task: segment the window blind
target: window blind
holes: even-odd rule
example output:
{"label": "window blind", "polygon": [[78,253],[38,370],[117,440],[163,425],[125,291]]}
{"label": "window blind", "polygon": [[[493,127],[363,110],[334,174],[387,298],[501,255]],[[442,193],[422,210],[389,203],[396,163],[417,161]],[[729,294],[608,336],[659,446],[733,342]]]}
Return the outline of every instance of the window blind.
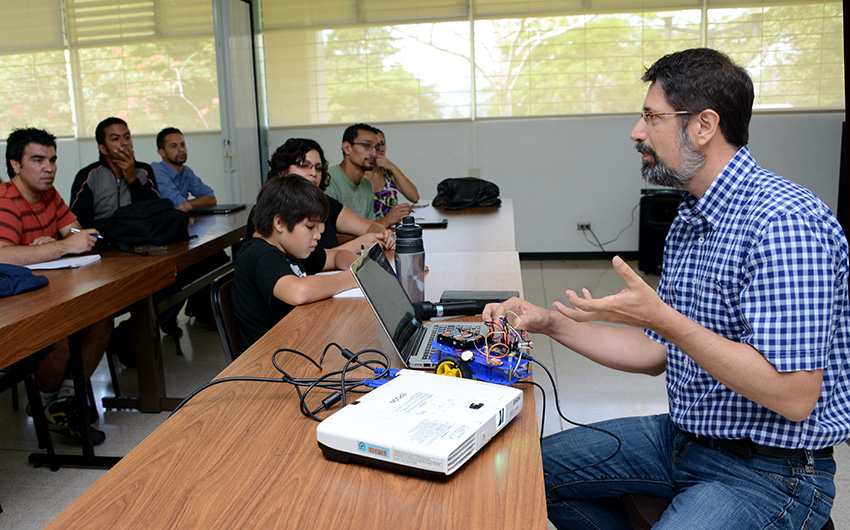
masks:
{"label": "window blind", "polygon": [[842,108],[844,91],[842,8],[841,2],[728,0],[499,0],[390,2],[385,0],[298,0],[263,4],[263,23],[271,126],[348,122],[357,120],[386,121],[451,118],[537,116],[631,112],[640,108],[646,89],[639,80],[644,68],[666,53],[691,47],[710,46],[724,51],[749,70],[757,86],[756,108]]}
{"label": "window blind", "polygon": [[93,136],[96,124],[105,117],[116,116],[126,119],[134,133],[155,133],[165,126],[174,126],[186,130],[215,130],[219,128],[218,97],[212,10],[210,0],[34,0],[29,2],[5,2],[4,17],[0,23],[4,36],[0,50],[0,74],[11,81],[0,94],[0,126],[6,135],[13,127],[34,126],[45,128],[60,136]]}

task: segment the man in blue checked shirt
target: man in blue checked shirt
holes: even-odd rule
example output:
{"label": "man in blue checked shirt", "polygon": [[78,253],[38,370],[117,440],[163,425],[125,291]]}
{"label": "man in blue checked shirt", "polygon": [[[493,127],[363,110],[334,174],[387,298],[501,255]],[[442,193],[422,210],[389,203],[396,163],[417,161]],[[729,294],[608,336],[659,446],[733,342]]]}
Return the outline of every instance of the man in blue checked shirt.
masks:
{"label": "man in blue checked shirt", "polygon": [[[623,441],[618,453],[616,440],[597,431],[576,428],[544,438],[542,449],[549,518],[558,528],[630,528],[619,495],[642,494],[673,499],[655,528],[698,529],[821,528],[828,519],[835,492],[832,447],[850,438],[850,304],[848,300],[848,242],[839,224],[827,207],[811,192],[758,166],[746,146],[754,90],[749,74],[718,51],[693,48],[661,57],[642,77],[650,84],[641,116],[631,134],[642,157],[642,174],[649,183],[685,189],[686,193],[666,241],[662,276],[656,293],[618,256],[612,266],[626,284],[621,293],[599,299],[566,291],[571,308],[555,301],[552,311],[515,299],[485,308],[485,321],[508,313],[516,326],[548,335],[591,360],[623,371],[666,375],[670,414],[612,420],[595,424]],[[624,324],[631,327],[599,326],[591,321]]]}

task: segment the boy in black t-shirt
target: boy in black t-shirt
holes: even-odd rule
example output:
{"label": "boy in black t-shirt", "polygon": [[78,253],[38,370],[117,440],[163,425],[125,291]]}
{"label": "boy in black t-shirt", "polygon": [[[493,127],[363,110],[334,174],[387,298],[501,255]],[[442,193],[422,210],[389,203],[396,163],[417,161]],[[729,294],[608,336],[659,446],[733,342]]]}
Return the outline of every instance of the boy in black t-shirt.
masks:
{"label": "boy in black t-shirt", "polygon": [[[246,349],[270,329],[296,306],[324,299],[357,285],[348,268],[358,257],[350,251],[331,249],[325,250],[317,246],[328,214],[328,202],[321,190],[301,176],[286,176],[268,180],[259,193],[254,218],[255,231],[252,238],[243,244],[236,261],[232,294],[233,307],[239,326],[242,343]],[[317,272],[337,269],[344,271],[335,275],[312,276]]]}

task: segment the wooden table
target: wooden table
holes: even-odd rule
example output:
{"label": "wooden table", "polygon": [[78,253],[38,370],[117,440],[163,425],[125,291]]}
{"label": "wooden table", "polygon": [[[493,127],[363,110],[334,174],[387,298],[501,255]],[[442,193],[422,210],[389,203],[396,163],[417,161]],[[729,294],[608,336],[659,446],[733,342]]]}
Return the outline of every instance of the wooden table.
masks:
{"label": "wooden table", "polygon": [[[153,293],[173,283],[175,278],[173,262],[166,258],[145,258],[127,254],[122,256],[104,257],[99,261],[79,268],[36,272],[49,278],[50,284],[40,289],[0,300],[0,367],[9,365],[103,319],[128,306],[135,307],[146,302]],[[40,453],[30,454],[30,463],[101,467],[109,467],[117,461],[117,457],[96,457],[90,443],[82,443],[82,455],[57,455],[54,459]],[[81,407],[86,393],[78,391],[84,387],[82,363],[78,349],[72,340],[71,354],[77,397]],[[136,325],[141,329],[149,328],[156,323],[142,317]]]}
{"label": "wooden table", "polygon": [[190,232],[197,237],[188,241],[169,245],[165,251],[154,251],[145,256],[113,251],[103,253],[100,261],[82,268],[41,271],[34,273],[48,277],[50,284],[42,289],[0,299],[0,368],[7,366],[85,327],[125,308],[174,282],[174,274],[203,259],[238,242],[244,234],[248,209],[230,215],[193,217],[190,221]]}
{"label": "wooden table", "polygon": [[[213,280],[233,267],[232,262],[197,278],[178,292],[154,304],[152,296],[143,304],[139,304],[131,310],[137,349],[137,372],[139,388],[139,397],[104,397],[102,403],[105,408],[132,408],[147,412],[158,412],[172,409],[183,399],[167,397],[159,328],[156,322],[158,314],[210,284]],[[189,226],[190,240],[171,244],[164,248],[148,251],[149,259],[167,259],[178,274],[208,258],[236,244],[244,237],[250,205],[246,208],[226,215],[191,216]],[[127,254],[111,250],[103,255],[119,256]],[[147,325],[147,321],[152,321],[154,326]],[[143,323],[141,329],[137,320]],[[138,337],[150,338],[145,340]]]}
{"label": "wooden table", "polygon": [[[342,464],[325,460],[316,442],[316,423],[300,414],[295,390],[285,383],[239,381],[217,384],[198,394],[56,518],[47,528],[183,528],[437,528],[441,529],[520,528],[546,529],[547,524],[538,427],[532,386],[524,386],[524,411],[451,477],[429,480],[353,464]],[[218,378],[242,376],[280,378],[270,359],[277,348],[292,347],[317,359],[331,340],[354,351],[371,347],[390,353],[390,343],[364,299],[336,298],[298,307],[222,372]],[[471,252],[445,252],[451,240],[482,243],[450,215],[449,229],[432,240],[433,248],[426,247],[426,297],[436,299],[444,289],[522,290],[518,256],[513,247],[497,252],[490,246]],[[280,366],[294,377],[314,377],[342,366],[344,360],[331,348],[321,371],[293,353],[278,356]],[[492,215],[487,224],[508,222],[512,226],[512,211],[500,210],[503,216]],[[469,219],[467,229],[478,231],[477,222]]]}
{"label": "wooden table", "polygon": [[[353,464],[342,464],[325,460],[316,442],[316,423],[300,415],[295,390],[283,383],[226,382],[204,390],[162,425],[63,512],[46,528],[248,528],[437,528],[441,529],[516,528],[546,529],[547,523],[538,429],[532,386],[525,387],[523,412],[455,474],[444,479],[429,480]],[[271,364],[271,352],[280,347],[292,347],[317,359],[328,342],[333,341],[355,351],[368,347],[390,352],[390,344],[364,299],[330,299],[297,308],[221,373],[220,377],[245,376],[280,377]],[[516,252],[491,252],[484,256],[477,253],[431,253],[431,268],[426,281],[428,297],[449,289],[522,289]],[[292,354],[278,356],[279,364],[294,377],[316,377],[320,372],[305,360]],[[344,360],[332,349],[326,357],[324,371],[341,367]]]}
{"label": "wooden table", "polygon": [[34,272],[48,278],[50,282],[46,287],[0,300],[0,367],[7,366],[139,301],[174,282],[174,265],[167,258],[146,258],[126,254],[121,256],[103,258],[99,261],[79,268]]}

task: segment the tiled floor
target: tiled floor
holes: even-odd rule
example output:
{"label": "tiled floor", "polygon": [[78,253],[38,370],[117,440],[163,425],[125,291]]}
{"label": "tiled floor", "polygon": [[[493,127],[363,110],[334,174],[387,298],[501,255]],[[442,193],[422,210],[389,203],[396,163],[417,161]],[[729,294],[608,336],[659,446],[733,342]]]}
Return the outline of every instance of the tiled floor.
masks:
{"label": "tiled floor", "polygon": [[[34,469],[27,464],[27,456],[36,446],[34,433],[25,412],[11,412],[9,392],[0,396],[0,499],[4,513],[0,515],[0,529],[40,529],[104,473],[96,470],[65,468],[53,473],[47,468]],[[666,396],[663,378],[621,373],[595,365],[545,337],[535,336],[534,355],[549,368],[557,382],[562,413],[572,421],[586,423],[619,416],[658,413],[666,410]],[[526,298],[541,305],[550,306],[553,300],[565,301],[564,290],[587,287],[596,295],[609,294],[621,290],[622,282],[604,261],[528,261],[522,263],[523,282]],[[181,340],[184,357],[177,357],[170,339],[166,338],[163,343],[169,394],[173,396],[184,395],[211,378],[225,366],[217,334],[183,319],[180,324],[189,331]],[[167,418],[167,413],[146,414],[130,411],[107,411],[99,421],[98,427],[107,433],[107,441],[96,449],[99,455],[124,455]],[[837,448],[838,474],[836,479],[837,493],[832,513],[837,528],[850,528],[850,447],[845,444]],[[545,376],[536,372],[535,380],[547,389],[547,409],[543,432],[547,434],[568,427],[554,409],[552,386]],[[92,379],[98,397],[112,392],[105,361]],[[130,396],[135,391],[135,370],[127,370],[120,375],[121,390]],[[70,452],[75,447],[55,437],[58,449]],[[20,389],[21,401],[25,402],[24,391]],[[538,398],[538,414],[543,401]],[[658,278],[649,277],[647,281],[655,282]]]}
{"label": "tiled floor", "polygon": [[[52,473],[48,468],[33,469],[27,462],[27,457],[37,446],[31,421],[24,412],[11,412],[9,392],[0,396],[0,425],[5,426],[0,435],[0,504],[4,513],[0,514],[0,529],[41,529],[105,472],[100,470],[64,468]],[[163,339],[163,355],[166,368],[166,387],[171,397],[184,396],[216,375],[226,366],[218,334],[181,316],[181,327],[186,331],[181,340],[183,357],[176,356],[173,341],[167,337]],[[96,455],[125,455],[167,418],[168,413],[148,414],[132,411],[105,411],[100,407],[101,417],[96,426],[106,433],[106,443],[95,448]],[[105,359],[92,378],[93,387],[99,404],[101,396],[112,395],[111,382]],[[124,395],[137,395],[136,370],[125,370],[119,376],[119,385]],[[61,436],[53,436],[57,451],[79,453],[79,447]],[[25,393],[21,384],[19,390],[22,403],[26,403]]]}

